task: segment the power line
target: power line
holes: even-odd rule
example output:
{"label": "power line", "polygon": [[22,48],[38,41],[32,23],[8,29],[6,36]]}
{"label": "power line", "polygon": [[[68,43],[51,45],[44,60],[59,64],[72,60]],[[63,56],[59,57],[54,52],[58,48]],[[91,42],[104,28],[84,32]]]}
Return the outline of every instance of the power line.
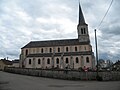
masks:
{"label": "power line", "polygon": [[114,0],[112,0],[104,16],[101,21],[98,25],[97,29],[99,29],[101,25],[103,22],[103,21],[105,18],[108,12],[109,11],[112,4]]}

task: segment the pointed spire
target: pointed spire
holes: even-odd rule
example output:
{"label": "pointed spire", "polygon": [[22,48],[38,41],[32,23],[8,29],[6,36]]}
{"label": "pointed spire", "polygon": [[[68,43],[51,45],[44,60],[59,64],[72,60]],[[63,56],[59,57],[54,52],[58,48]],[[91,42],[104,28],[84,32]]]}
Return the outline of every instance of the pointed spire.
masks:
{"label": "pointed spire", "polygon": [[79,23],[78,21],[79,24],[77,25],[82,25],[86,24],[85,21],[82,10],[80,5],[80,1],[79,4]]}

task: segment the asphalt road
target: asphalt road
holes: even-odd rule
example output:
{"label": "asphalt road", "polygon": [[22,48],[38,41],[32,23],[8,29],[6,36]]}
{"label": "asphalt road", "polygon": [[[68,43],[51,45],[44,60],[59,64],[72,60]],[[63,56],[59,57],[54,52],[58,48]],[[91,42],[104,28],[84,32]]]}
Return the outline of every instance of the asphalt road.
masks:
{"label": "asphalt road", "polygon": [[73,81],[61,80],[53,79],[38,77],[27,76],[15,74],[8,73],[0,71],[0,90],[120,90],[120,81],[111,81],[107,82],[103,81],[105,82],[91,81]]}

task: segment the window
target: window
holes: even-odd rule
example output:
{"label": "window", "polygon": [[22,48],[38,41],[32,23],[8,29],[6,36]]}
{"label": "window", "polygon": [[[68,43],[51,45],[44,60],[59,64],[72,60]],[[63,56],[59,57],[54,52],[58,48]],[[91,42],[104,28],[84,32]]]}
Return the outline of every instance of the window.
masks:
{"label": "window", "polygon": [[28,55],[28,50],[26,50],[25,55]]}
{"label": "window", "polygon": [[66,52],[68,52],[68,47],[66,47]]}
{"label": "window", "polygon": [[60,48],[58,48],[58,52],[60,52]]}
{"label": "window", "polygon": [[86,57],[86,62],[89,63],[89,57]]}
{"label": "window", "polygon": [[47,62],[47,64],[50,64],[50,59],[48,57]]}
{"label": "window", "polygon": [[29,64],[31,64],[31,59],[29,59]]}
{"label": "window", "polygon": [[81,27],[81,34],[83,34],[83,29]]}
{"label": "window", "polygon": [[79,63],[79,60],[77,56],[76,59],[76,63]]}
{"label": "window", "polygon": [[77,47],[75,47],[75,51],[77,51]]}
{"label": "window", "polygon": [[41,60],[39,58],[38,60],[38,64],[41,64]]}
{"label": "window", "polygon": [[50,50],[50,54],[52,52],[52,48],[50,48],[49,52]]}
{"label": "window", "polygon": [[84,29],[84,34],[86,34],[85,27]]}
{"label": "window", "polygon": [[59,59],[57,57],[56,62],[56,64],[59,64]]}
{"label": "window", "polygon": [[66,63],[69,63],[68,58],[66,58]]}
{"label": "window", "polygon": [[41,50],[41,53],[43,53],[43,47]]}

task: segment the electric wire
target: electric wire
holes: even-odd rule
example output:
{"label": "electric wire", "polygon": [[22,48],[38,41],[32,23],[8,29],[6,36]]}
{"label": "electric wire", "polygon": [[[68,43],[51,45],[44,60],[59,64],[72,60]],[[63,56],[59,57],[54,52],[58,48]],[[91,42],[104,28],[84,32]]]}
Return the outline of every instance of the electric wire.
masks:
{"label": "electric wire", "polygon": [[109,11],[111,6],[112,6],[112,4],[114,0],[112,0],[105,14],[101,20],[102,21],[98,24],[97,29],[100,29],[100,27],[102,24]]}

